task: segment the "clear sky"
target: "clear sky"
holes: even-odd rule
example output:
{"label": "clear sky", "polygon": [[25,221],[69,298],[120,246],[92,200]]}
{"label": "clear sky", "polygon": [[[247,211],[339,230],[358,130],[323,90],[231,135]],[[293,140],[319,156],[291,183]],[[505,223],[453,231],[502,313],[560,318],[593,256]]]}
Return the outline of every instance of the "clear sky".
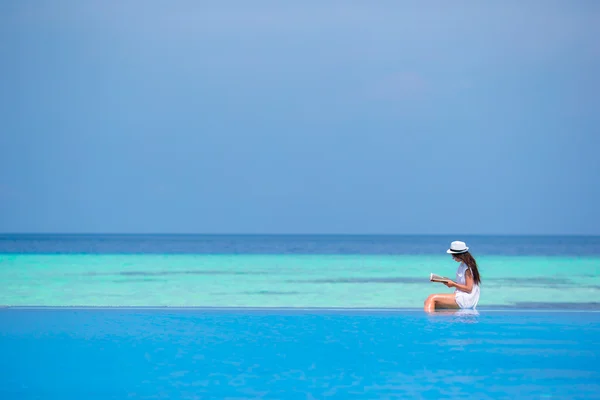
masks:
{"label": "clear sky", "polygon": [[231,233],[600,234],[600,1],[245,1],[40,1],[0,1],[0,232],[172,233]]}

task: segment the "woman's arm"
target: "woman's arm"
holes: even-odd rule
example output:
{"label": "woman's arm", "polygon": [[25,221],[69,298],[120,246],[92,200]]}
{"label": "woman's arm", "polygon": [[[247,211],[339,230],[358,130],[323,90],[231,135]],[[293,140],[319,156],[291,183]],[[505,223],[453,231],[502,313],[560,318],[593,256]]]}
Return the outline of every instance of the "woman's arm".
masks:
{"label": "woman's arm", "polygon": [[465,273],[466,281],[465,285],[462,285],[452,281],[445,283],[447,287],[454,287],[461,291],[468,293],[471,293],[473,285],[473,277],[471,272],[468,268]]}

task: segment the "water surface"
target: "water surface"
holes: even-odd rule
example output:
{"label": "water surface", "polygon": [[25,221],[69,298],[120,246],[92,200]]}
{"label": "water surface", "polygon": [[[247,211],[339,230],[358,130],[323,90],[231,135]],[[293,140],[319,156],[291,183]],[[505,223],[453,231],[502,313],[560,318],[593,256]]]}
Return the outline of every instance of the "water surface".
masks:
{"label": "water surface", "polygon": [[[430,272],[453,277],[458,265],[444,252],[453,237],[437,236],[376,236],[278,235],[264,236],[216,235],[3,235],[0,241],[0,304],[9,305],[66,306],[183,306],[254,307],[382,307],[421,308],[425,298],[432,292],[451,292],[445,286],[428,282]],[[482,279],[481,307],[547,307],[554,304],[563,308],[600,308],[600,237],[474,236],[465,238],[478,262]]]}
{"label": "water surface", "polygon": [[185,399],[264,398],[316,399],[325,398],[534,398],[587,399],[600,397],[600,312],[510,312],[506,311],[428,315],[404,310],[241,310],[179,309],[0,309],[0,398],[8,400],[29,398],[60,399],[100,399],[177,398]]}

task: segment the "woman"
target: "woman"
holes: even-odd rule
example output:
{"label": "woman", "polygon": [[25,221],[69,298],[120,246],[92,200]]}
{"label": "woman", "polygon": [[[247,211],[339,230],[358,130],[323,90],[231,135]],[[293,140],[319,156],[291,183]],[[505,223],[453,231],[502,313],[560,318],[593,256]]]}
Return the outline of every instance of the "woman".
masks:
{"label": "woman", "polygon": [[425,302],[425,312],[433,312],[436,308],[475,309],[478,303],[480,294],[479,286],[481,281],[476,261],[468,251],[468,248],[464,242],[458,241],[453,241],[446,253],[451,254],[454,260],[460,263],[456,275],[456,282],[452,281],[444,282],[447,287],[456,288],[453,294],[433,294],[429,296]]}

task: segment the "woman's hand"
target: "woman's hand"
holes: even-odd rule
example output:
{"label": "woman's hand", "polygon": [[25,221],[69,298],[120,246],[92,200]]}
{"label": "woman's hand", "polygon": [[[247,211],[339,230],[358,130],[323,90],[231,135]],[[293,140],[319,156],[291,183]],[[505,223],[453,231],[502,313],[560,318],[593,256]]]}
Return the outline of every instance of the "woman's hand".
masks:
{"label": "woman's hand", "polygon": [[445,285],[450,288],[455,287],[456,287],[456,283],[452,281],[447,281],[449,282],[444,282]]}

